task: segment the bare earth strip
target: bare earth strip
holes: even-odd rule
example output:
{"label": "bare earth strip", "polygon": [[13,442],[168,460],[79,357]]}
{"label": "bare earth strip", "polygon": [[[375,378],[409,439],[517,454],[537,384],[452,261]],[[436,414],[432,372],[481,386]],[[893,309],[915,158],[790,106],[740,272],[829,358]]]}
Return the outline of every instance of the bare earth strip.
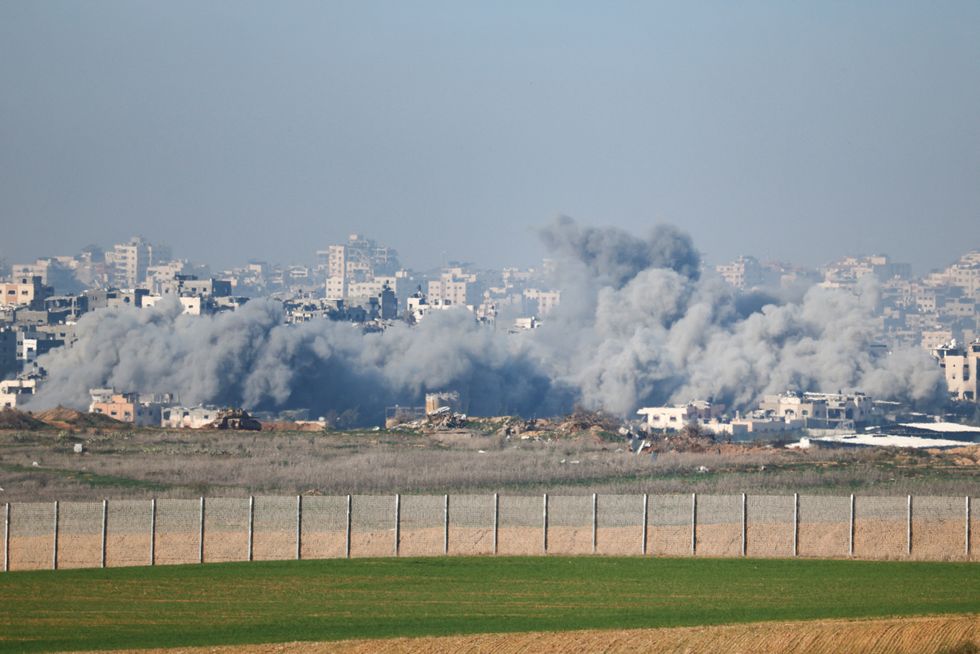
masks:
{"label": "bare earth strip", "polygon": [[366,654],[379,652],[391,654],[492,652],[496,654],[538,653],[599,652],[608,654],[644,651],[665,653],[716,652],[755,654],[797,653],[810,654],[829,654],[841,652],[855,652],[879,654],[925,654],[949,651],[968,643],[980,646],[980,615],[957,615],[953,616],[860,620],[838,620],[759,623],[705,627],[522,633],[341,641],[316,643],[305,642],[255,645],[116,651],[111,654],[323,654],[345,653]]}

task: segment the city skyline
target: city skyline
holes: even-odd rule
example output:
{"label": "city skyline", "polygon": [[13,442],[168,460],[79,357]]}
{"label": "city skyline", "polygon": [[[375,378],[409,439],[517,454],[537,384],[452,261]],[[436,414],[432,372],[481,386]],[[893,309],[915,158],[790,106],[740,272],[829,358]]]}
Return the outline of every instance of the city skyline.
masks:
{"label": "city skyline", "polygon": [[[275,266],[316,265],[319,252],[333,243],[342,242],[354,235],[380,242],[397,252],[405,270],[416,272],[435,272],[448,266],[461,265],[474,270],[535,269],[549,259],[547,248],[542,244],[539,258],[522,261],[501,260],[498,265],[491,265],[479,260],[466,259],[455,251],[443,250],[432,260],[416,258],[417,265],[410,265],[408,260],[412,255],[406,257],[397,243],[386,241],[369,232],[351,229],[343,232],[342,236],[311,248],[305,242],[302,248],[297,247],[289,259],[277,260],[259,255],[246,258],[210,257],[196,258],[187,255],[181,243],[148,238],[143,233],[132,233],[114,241],[104,242],[91,241],[72,249],[42,251],[36,254],[22,254],[23,250],[16,247],[9,248],[12,254],[6,255],[3,248],[10,243],[0,244],[0,264],[10,266],[61,257],[75,257],[92,247],[111,252],[114,245],[128,242],[134,239],[142,239],[165,247],[167,252],[173,255],[167,259],[187,261],[190,265],[207,267],[215,274],[257,262]],[[821,259],[809,258],[818,262],[814,264],[778,256],[768,257],[752,251],[740,251],[721,258],[699,249],[702,264],[706,269],[733,263],[744,257],[753,258],[763,264],[784,264],[810,270],[821,271],[849,258],[886,257],[892,262],[909,264],[913,275],[922,275],[940,270],[956,262],[962,254],[980,249],[967,244],[948,248],[934,263],[924,266],[893,256],[891,252],[873,247],[865,251],[851,250]],[[539,238],[542,227],[535,230],[534,238]]]}

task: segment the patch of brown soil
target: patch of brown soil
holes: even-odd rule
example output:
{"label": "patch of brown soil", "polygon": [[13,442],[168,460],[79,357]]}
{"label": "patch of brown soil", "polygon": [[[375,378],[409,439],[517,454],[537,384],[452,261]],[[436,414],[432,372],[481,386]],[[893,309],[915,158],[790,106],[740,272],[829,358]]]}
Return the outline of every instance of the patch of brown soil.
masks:
{"label": "patch of brown soil", "polygon": [[967,445],[962,447],[954,448],[945,451],[929,450],[929,452],[939,455],[944,454],[948,455],[952,458],[952,462],[957,465],[972,466],[980,464],[980,445]]}
{"label": "patch of brown soil", "polygon": [[260,421],[261,425],[263,431],[294,432],[309,432],[320,433],[324,432],[324,425],[311,422],[275,421]]}
{"label": "patch of brown soil", "polygon": [[0,430],[11,430],[32,431],[49,428],[49,425],[29,414],[15,409],[3,409],[0,413]]}
{"label": "patch of brown soil", "polygon": [[74,430],[94,428],[107,429],[132,429],[131,424],[121,422],[105,415],[85,413],[77,410],[60,406],[55,408],[38,412],[34,416],[48,425],[61,429],[70,429]]}
{"label": "patch of brown soil", "polygon": [[468,635],[462,636],[357,640],[315,643],[302,642],[275,644],[146,650],[128,650],[129,654],[319,654],[347,653],[364,654],[379,652],[391,654],[427,653],[490,652],[501,654],[536,652],[552,653],[601,652],[608,654],[642,651],[676,653],[698,652],[827,654],[841,652],[864,652],[878,654],[926,654],[950,651],[958,647],[971,652],[964,644],[980,642],[980,615],[955,615],[951,616],[882,619],[775,622],[720,626],[623,630],[602,630]]}

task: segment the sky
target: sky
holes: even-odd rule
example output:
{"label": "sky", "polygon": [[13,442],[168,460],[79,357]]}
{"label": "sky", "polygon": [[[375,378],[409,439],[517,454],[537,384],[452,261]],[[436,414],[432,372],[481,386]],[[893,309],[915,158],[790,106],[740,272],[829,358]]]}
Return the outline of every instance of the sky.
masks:
{"label": "sky", "polygon": [[659,222],[673,223],[690,233],[710,263],[746,254],[816,266],[846,254],[884,252],[923,271],[945,265],[980,242],[980,2],[547,2],[207,1],[0,1],[0,257],[17,264],[43,255],[72,254],[89,243],[110,244],[137,234],[172,245],[176,255],[225,267],[255,258],[282,263],[312,261],[314,252],[356,231],[395,247],[406,265],[423,269],[453,258],[484,266],[531,265],[546,254],[536,231],[559,215],[642,234]]}

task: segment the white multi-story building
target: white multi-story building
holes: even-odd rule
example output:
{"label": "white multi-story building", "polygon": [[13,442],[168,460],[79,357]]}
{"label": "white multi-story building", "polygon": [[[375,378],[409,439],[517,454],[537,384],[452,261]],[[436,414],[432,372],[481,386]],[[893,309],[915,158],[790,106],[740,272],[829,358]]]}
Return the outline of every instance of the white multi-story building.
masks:
{"label": "white multi-story building", "polygon": [[[320,261],[319,269],[325,269],[327,277],[326,286],[326,297],[332,299],[346,299],[353,294],[352,289],[353,284],[373,281],[377,277],[389,277],[395,274],[399,269],[397,253],[394,249],[380,245],[373,240],[365,238],[358,234],[351,234],[346,244],[332,245],[326,250],[317,251],[317,256]],[[383,286],[383,281],[378,290]]]}
{"label": "white multi-story building", "polygon": [[980,339],[977,339],[964,347],[953,341],[936,349],[935,354],[944,373],[950,397],[955,399],[974,402],[978,402],[978,386],[977,377],[980,372]]}
{"label": "white multi-story building", "polygon": [[739,256],[735,261],[715,266],[716,272],[720,275],[733,287],[739,289],[751,288],[763,285],[766,280],[763,269],[756,257],[748,256]]}
{"label": "white multi-story building", "polygon": [[107,262],[111,264],[112,274],[112,283],[119,288],[132,289],[142,284],[146,278],[147,270],[151,263],[151,245],[141,237],[135,237],[128,242],[115,245],[112,251],[106,253]]}
{"label": "white multi-story building", "polygon": [[555,310],[560,303],[561,292],[558,290],[542,290],[535,288],[524,289],[523,296],[525,312],[534,314],[541,317],[546,317]]}
{"label": "white multi-story building", "polygon": [[483,296],[483,290],[478,281],[477,274],[466,272],[462,267],[451,267],[443,270],[439,279],[428,281],[428,299],[431,304],[439,304],[447,306],[462,306],[473,307],[481,303]]}
{"label": "white multi-story building", "polygon": [[636,412],[645,418],[648,428],[672,431],[680,430],[689,425],[695,425],[717,419],[723,412],[724,407],[707,401],[695,400],[683,405],[652,407],[643,407]]}

